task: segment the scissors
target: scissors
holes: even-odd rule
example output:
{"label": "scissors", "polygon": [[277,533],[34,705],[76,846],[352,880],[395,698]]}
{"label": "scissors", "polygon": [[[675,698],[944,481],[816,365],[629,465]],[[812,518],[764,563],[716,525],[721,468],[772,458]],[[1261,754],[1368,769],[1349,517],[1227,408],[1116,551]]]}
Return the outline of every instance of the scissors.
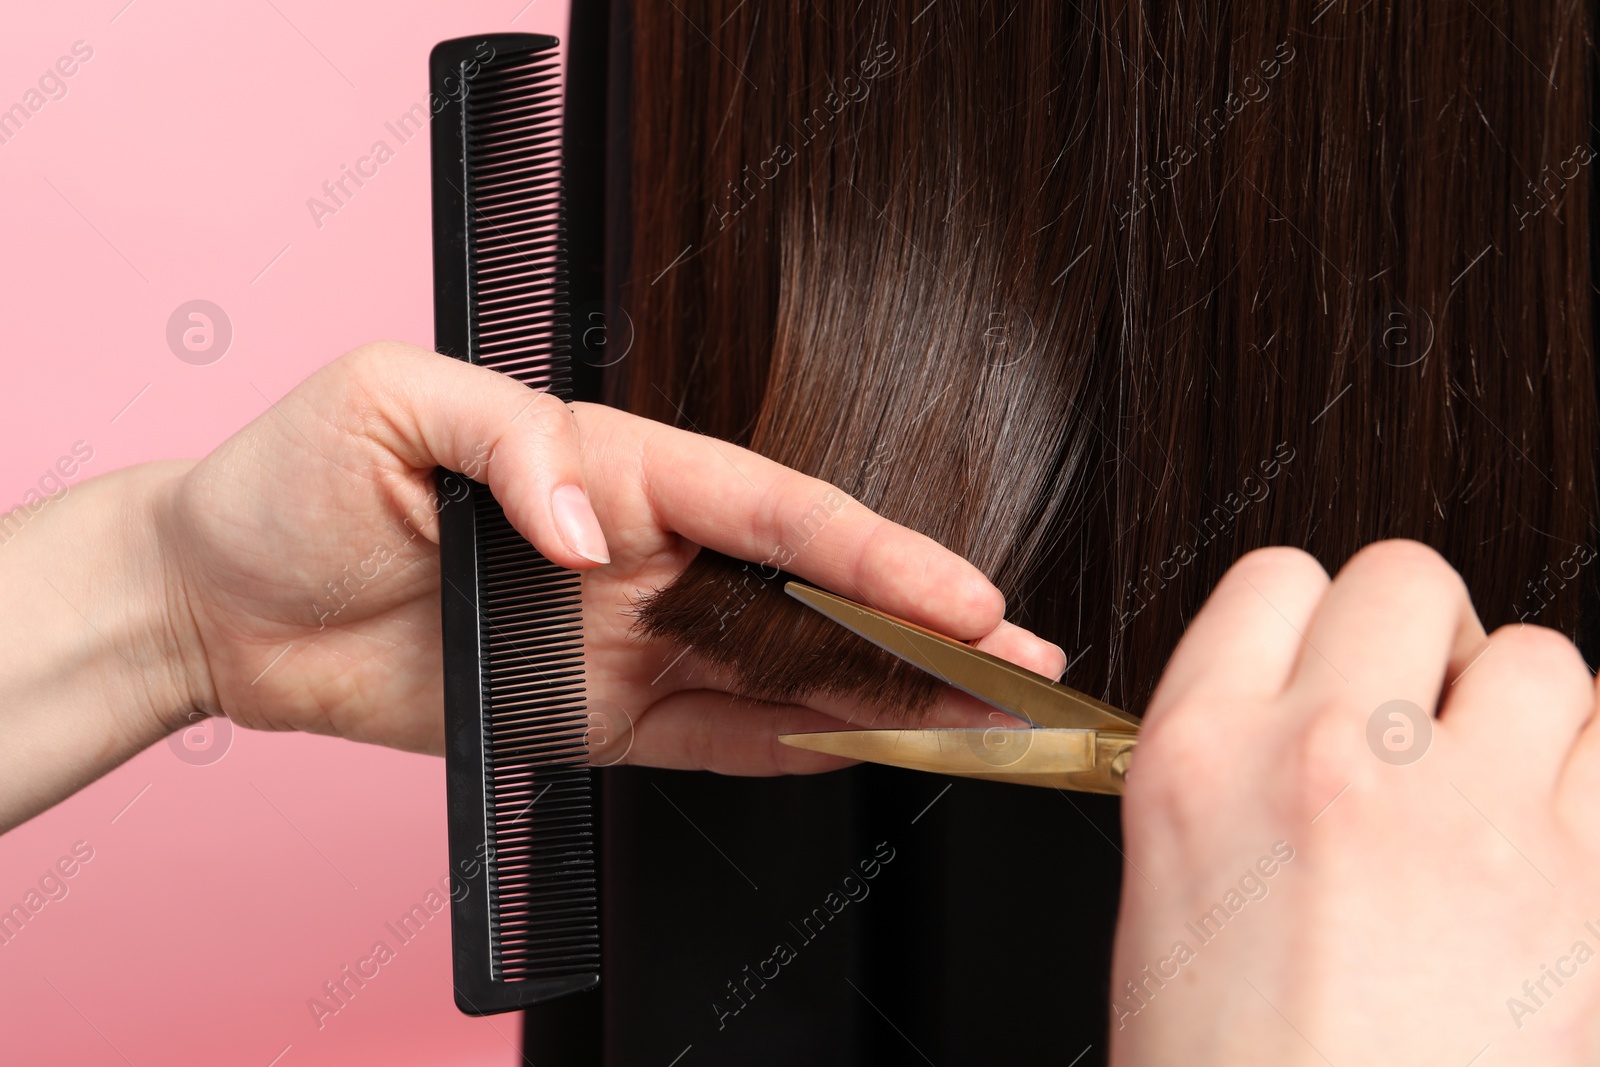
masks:
{"label": "scissors", "polygon": [[872,729],[785,734],[778,739],[790,746],[886,765],[950,775],[1107,794],[1120,794],[1140,729],[1139,720],[1110,705],[954,639],[801,582],[788,581],[784,590],[801,602],[890,653],[950,685],[1028,723],[1028,727]]}

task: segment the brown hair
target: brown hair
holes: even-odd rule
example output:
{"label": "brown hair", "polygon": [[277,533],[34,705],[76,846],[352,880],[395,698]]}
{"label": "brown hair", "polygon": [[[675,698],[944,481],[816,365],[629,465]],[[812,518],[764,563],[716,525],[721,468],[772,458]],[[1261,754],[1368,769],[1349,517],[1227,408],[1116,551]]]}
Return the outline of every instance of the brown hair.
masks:
{"label": "brown hair", "polygon": [[[1232,560],[1262,544],[1299,545],[1333,569],[1367,541],[1408,536],[1435,546],[1465,577],[1487,627],[1518,618],[1573,631],[1594,509],[1595,384],[1590,349],[1586,24],[1578,0],[1489,0],[1449,13],[1395,0],[1284,5],[1272,0],[969,4],[640,0],[633,33],[632,232],[620,296],[638,333],[616,395],[632,410],[737,442],[836,484],[882,514],[925,532],[979,564],[1007,594],[1013,617],[1068,648],[1068,683],[1138,712],[1184,627]],[[772,576],[827,508],[798,520],[765,569],[707,552],[641,607],[640,626],[734,668],[753,691],[778,699],[823,687],[916,707],[931,684],[790,602]]]}

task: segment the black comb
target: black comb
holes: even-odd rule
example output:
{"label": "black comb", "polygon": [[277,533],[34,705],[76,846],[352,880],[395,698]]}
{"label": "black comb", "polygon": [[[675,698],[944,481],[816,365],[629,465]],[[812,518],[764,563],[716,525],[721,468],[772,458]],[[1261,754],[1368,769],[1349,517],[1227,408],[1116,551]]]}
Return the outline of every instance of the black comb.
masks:
{"label": "black comb", "polygon": [[[455,1000],[462,1012],[477,1015],[513,1010],[597,985],[600,959],[594,824],[587,746],[579,575],[547,560],[512,527],[485,485],[442,469],[439,476],[447,784]],[[561,194],[561,73],[554,36],[494,34],[441,42],[430,55],[435,338],[439,352],[500,371],[529,386],[571,399],[570,329]]]}

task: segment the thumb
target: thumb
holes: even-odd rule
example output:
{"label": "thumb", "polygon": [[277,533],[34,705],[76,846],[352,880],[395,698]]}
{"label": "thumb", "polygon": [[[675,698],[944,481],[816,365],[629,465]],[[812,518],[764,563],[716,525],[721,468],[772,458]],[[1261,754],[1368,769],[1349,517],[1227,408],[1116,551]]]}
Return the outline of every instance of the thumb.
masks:
{"label": "thumb", "polygon": [[566,403],[546,390],[531,388],[501,373],[399,342],[377,342],[345,355],[307,382],[307,388],[326,393],[338,410],[327,413],[335,424],[354,414],[360,421],[354,431],[389,450],[399,461],[418,471],[440,466],[488,484],[513,526],[551,561],[573,569],[586,569],[610,562],[608,547],[585,487],[579,427]]}

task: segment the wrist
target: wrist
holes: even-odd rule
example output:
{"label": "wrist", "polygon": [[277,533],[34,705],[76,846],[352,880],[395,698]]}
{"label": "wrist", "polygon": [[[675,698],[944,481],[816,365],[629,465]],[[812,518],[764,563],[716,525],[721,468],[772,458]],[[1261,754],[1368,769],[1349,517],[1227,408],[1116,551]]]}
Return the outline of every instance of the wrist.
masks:
{"label": "wrist", "polygon": [[16,825],[74,792],[183,724],[190,709],[205,705],[203,654],[159,521],[185,465],[163,463],[132,468],[83,482],[45,503],[0,548],[0,585],[12,610],[0,622],[0,725],[8,742],[0,748],[0,830]]}
{"label": "wrist", "polygon": [[183,478],[194,465],[193,461],[169,461],[136,468],[141,483],[131,488],[136,527],[142,532],[131,547],[136,557],[127,562],[143,577],[145,604],[140,610],[146,624],[138,631],[146,646],[141,652],[148,662],[159,666],[147,676],[145,713],[162,736],[193,722],[198,715],[221,715],[208,667],[203,636],[182,559],[182,539],[176,504]]}
{"label": "wrist", "polygon": [[71,538],[83,547],[83,558],[63,566],[59,592],[100,638],[98,661],[89,673],[100,680],[102,699],[90,703],[102,706],[114,729],[136,752],[190,721],[195,707],[206,708],[203,647],[173,549],[171,514],[178,484],[191,462],[154,462],[121,470],[78,486],[57,517],[60,526],[72,525]]}

